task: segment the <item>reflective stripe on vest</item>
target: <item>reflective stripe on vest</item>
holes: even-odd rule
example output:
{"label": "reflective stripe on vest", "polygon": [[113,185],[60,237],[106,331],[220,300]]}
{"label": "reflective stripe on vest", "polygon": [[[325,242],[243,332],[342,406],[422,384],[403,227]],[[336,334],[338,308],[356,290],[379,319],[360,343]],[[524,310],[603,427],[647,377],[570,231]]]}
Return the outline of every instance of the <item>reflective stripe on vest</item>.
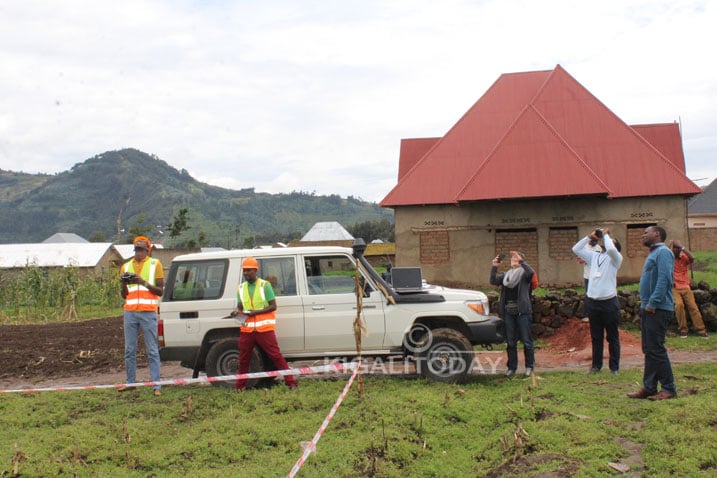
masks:
{"label": "reflective stripe on vest", "polygon": [[[128,294],[125,300],[124,310],[137,311],[151,311],[156,312],[159,305],[159,296],[156,295],[149,291],[149,289],[139,284],[127,284]],[[155,277],[157,266],[157,259],[149,258],[149,267],[143,267],[139,276],[149,284],[155,284]],[[132,259],[123,265],[121,272],[128,272],[135,273]]]}
{"label": "reflective stripe on vest", "polygon": [[[253,297],[249,296],[248,282],[244,282],[240,287],[240,294],[243,310],[253,310],[267,308],[269,304],[266,299],[264,288],[267,282],[262,279],[257,278],[255,285]],[[276,320],[275,319],[275,311],[247,317],[244,326],[241,327],[241,332],[270,332],[275,331]]]}

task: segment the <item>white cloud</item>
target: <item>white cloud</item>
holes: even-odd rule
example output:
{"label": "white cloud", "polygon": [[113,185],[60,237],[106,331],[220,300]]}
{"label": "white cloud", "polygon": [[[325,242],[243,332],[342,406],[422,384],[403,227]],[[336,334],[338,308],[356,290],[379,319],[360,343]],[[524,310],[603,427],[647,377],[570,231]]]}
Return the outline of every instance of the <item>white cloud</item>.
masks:
{"label": "white cloud", "polygon": [[396,183],[400,138],[443,135],[502,73],[552,68],[559,63],[627,123],[682,121],[688,176],[714,178],[717,136],[714,132],[716,69],[704,54],[706,46],[717,43],[715,8],[706,1],[633,0],[617,2],[499,0],[431,2],[427,0],[321,2],[314,0],[246,1],[106,1],[72,0],[61,5],[41,0],[28,0],[0,5],[0,168],[53,174],[106,150],[132,147],[151,153],[203,181],[231,188],[255,187],[258,191],[283,192],[297,190],[381,200]]}

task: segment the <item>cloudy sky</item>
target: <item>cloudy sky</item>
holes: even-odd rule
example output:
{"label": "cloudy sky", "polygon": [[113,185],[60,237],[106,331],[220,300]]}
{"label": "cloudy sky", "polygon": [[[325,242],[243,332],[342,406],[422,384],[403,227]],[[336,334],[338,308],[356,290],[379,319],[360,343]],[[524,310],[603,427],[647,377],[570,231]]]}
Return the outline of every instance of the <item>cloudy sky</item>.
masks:
{"label": "cloudy sky", "polygon": [[301,191],[357,197],[379,202],[396,183],[401,138],[443,136],[502,73],[552,69],[558,63],[628,124],[680,121],[682,127],[688,177],[703,187],[717,175],[717,63],[708,52],[717,44],[717,2],[706,0],[607,0],[599,2],[568,0],[333,0],[194,1],[190,0],[65,0],[11,0],[0,3],[0,169],[33,173],[57,173],[104,151],[131,147],[153,154],[204,182],[234,189],[249,187],[271,193]]}

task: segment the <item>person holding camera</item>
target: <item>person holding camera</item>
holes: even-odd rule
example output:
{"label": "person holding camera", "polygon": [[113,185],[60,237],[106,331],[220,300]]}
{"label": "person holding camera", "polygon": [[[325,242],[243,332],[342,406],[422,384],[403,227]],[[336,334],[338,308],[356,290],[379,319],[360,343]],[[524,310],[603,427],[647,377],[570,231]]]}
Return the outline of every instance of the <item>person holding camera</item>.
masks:
{"label": "person holding camera", "polygon": [[[617,295],[616,280],[617,272],[622,263],[621,246],[618,240],[611,238],[608,228],[595,230],[577,242],[572,249],[575,254],[590,265],[590,274],[586,296],[592,346],[592,364],[588,374],[600,373],[603,365],[604,340],[607,339],[609,355],[609,367],[612,374],[618,374],[620,359],[620,340],[619,336],[620,304]],[[599,252],[591,250],[586,247],[591,241],[597,243],[598,239],[602,239],[604,246]]]}
{"label": "person holding camera", "polygon": [[498,274],[497,269],[506,254],[501,254],[493,259],[490,275],[490,284],[501,286],[500,303],[500,315],[504,319],[507,345],[507,356],[508,360],[506,376],[511,378],[515,375],[518,364],[517,344],[518,340],[523,342],[526,378],[532,375],[535,363],[535,355],[531,329],[532,319],[531,282],[535,273],[533,269],[525,260],[525,255],[517,251],[510,251],[510,269],[504,273]]}
{"label": "person holding camera", "polygon": [[[158,345],[157,313],[159,305],[159,299],[163,292],[164,282],[163,269],[159,260],[150,257],[151,242],[146,236],[138,236],[133,241],[135,254],[133,259],[123,264],[120,271],[122,284],[121,295],[125,301],[124,310],[124,321],[126,384],[119,387],[118,391],[125,391],[131,389],[127,384],[136,383],[136,358],[139,330],[141,329],[145,344],[149,365],[151,381],[156,382],[160,381],[160,361]],[[161,396],[161,386],[153,385],[154,396]]]}
{"label": "person holding camera", "polygon": [[[589,285],[590,269],[590,263],[578,256],[578,262],[583,265],[583,274],[585,289],[586,293]],[[595,252],[602,252],[602,247],[598,243],[597,237],[593,237],[585,246],[585,249]],[[589,318],[587,300],[587,292],[585,298],[583,306],[582,322],[589,322]]]}
{"label": "person holding camera", "polygon": [[677,240],[673,240],[668,244],[674,255],[674,278],[673,293],[676,318],[681,339],[688,337],[688,326],[686,312],[686,308],[689,312],[689,315],[696,332],[701,338],[708,338],[700,310],[696,302],[694,294],[691,288],[691,283],[689,275],[689,267],[694,261],[694,257],[690,251]]}

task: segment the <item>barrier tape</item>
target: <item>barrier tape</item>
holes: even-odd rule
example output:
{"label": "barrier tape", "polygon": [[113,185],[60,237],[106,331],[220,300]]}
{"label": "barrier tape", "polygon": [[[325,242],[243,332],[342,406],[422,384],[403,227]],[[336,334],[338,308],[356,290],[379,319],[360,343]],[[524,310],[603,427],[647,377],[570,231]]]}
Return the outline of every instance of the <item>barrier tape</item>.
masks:
{"label": "barrier tape", "polygon": [[315,453],[317,444],[348,392],[352,384],[360,369],[360,360],[354,369],[353,373],[337,400],[310,442],[304,448],[304,450],[301,456],[292,468],[287,476],[289,478],[293,478],[303,465],[306,460],[311,453]]}
{"label": "barrier tape", "polygon": [[156,381],[139,382],[128,384],[65,386],[38,388],[8,389],[0,389],[0,394],[7,393],[27,393],[61,391],[86,390],[118,388],[124,386],[135,388],[168,385],[187,385],[195,383],[212,383],[239,379],[268,378],[291,375],[306,375],[327,372],[354,370],[354,377],[359,366],[360,362],[351,362],[349,363],[337,363],[319,366],[309,367],[302,367],[283,370],[272,371],[210,377],[202,377],[186,379],[172,379]]}

